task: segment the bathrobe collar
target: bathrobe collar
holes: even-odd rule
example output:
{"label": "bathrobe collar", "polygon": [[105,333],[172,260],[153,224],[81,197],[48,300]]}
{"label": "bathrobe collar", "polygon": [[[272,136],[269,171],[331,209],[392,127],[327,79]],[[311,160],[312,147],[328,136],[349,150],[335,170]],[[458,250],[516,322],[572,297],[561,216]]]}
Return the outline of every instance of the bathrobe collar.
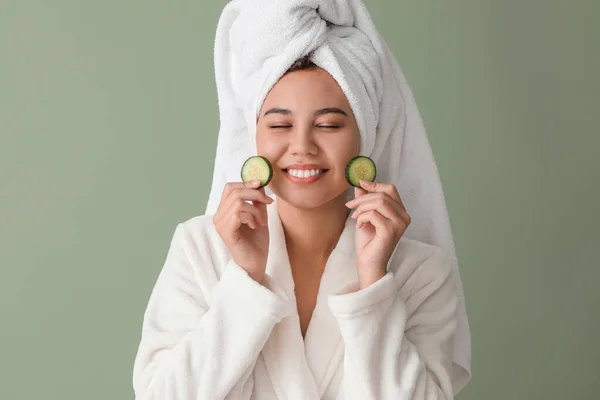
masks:
{"label": "bathrobe collar", "polygon": [[345,223],[345,227],[337,244],[327,262],[321,280],[315,308],[304,339],[302,338],[297,310],[293,278],[286,246],[284,233],[277,209],[277,201],[267,207],[269,220],[270,244],[266,273],[268,277],[265,285],[288,300],[294,312],[276,325],[262,352],[270,376],[279,398],[306,400],[321,398],[343,358],[344,348],[337,321],[328,307],[328,299],[330,295],[339,294],[357,286],[358,280],[354,244],[355,221],[349,217]]}

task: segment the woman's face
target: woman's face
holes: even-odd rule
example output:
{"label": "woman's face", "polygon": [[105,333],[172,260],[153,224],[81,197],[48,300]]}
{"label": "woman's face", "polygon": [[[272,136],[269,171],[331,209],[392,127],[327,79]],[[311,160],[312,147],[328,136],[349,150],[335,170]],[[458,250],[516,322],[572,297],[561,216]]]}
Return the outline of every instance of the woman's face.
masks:
{"label": "woman's face", "polygon": [[257,144],[258,154],[270,160],[273,165],[273,177],[269,187],[277,197],[298,208],[316,208],[344,195],[348,185],[345,179],[345,166],[350,159],[359,154],[360,142],[357,124],[344,93],[333,78],[324,70],[320,68],[296,71],[283,76],[268,94],[263,104],[257,123]]}

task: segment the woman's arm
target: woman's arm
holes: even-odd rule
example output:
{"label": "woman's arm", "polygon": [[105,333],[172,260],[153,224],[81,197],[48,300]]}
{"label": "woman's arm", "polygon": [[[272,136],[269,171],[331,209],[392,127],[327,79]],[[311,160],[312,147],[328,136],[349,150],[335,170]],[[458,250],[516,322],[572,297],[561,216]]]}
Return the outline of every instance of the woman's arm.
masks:
{"label": "woman's arm", "polygon": [[352,293],[330,297],[330,307],[337,318],[345,345],[344,374],[338,400],[392,400],[425,399],[429,400],[452,399],[450,340],[456,325],[457,296],[450,272],[440,251],[436,251],[431,257],[420,263],[405,283],[398,283],[394,273],[390,272],[383,278],[365,289]]}
{"label": "woman's arm", "polygon": [[[232,261],[225,267],[220,280],[214,287],[210,299],[202,290],[186,253],[186,244],[190,243],[190,235],[184,225],[179,225],[174,235],[165,263],[151,295],[144,317],[141,341],[134,365],[133,382],[136,398],[145,400],[250,399],[253,383],[250,378],[254,364],[274,325],[290,311],[286,301],[255,281],[241,268]],[[213,269],[214,265],[203,265],[202,268]]]}

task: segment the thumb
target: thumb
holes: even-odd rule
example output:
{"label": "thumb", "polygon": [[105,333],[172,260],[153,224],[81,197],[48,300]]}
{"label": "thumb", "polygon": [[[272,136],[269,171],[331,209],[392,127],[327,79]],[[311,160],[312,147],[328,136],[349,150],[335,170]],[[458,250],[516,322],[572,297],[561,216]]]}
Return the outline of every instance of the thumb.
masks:
{"label": "thumb", "polygon": [[357,198],[368,193],[365,189],[359,187],[355,187],[354,194],[355,194],[355,198]]}

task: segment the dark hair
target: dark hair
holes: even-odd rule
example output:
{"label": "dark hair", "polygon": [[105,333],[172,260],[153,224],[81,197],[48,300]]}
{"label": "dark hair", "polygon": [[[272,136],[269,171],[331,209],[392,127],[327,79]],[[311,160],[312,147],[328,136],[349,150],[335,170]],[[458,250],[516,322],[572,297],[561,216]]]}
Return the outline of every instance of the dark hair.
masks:
{"label": "dark hair", "polygon": [[286,72],[286,74],[289,73],[301,70],[305,70],[315,68],[317,67],[317,65],[311,61],[311,54],[310,54],[301,58],[294,62],[294,63]]}

